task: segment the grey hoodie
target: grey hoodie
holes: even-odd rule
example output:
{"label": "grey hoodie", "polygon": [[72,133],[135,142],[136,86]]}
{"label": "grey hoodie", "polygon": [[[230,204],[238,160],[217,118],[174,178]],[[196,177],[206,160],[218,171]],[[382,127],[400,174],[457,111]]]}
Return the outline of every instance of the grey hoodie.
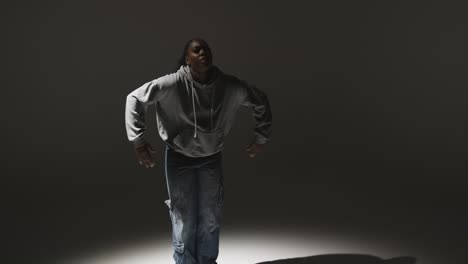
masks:
{"label": "grey hoodie", "polygon": [[146,83],[130,93],[126,98],[125,121],[128,140],[133,142],[136,146],[145,143],[144,134],[146,129],[145,120],[145,113],[150,105],[155,105],[157,126],[160,137],[173,149],[189,157],[201,157],[211,155],[222,150],[224,145],[224,137],[229,131],[235,118],[236,113],[240,105],[251,107],[256,124],[254,130],[254,141],[261,144],[265,143],[270,139],[272,122],[272,115],[268,99],[265,93],[257,88],[234,76],[223,73],[218,67],[212,65],[214,73],[207,84],[201,84],[194,80],[188,66],[182,66],[174,73],[168,74]]}

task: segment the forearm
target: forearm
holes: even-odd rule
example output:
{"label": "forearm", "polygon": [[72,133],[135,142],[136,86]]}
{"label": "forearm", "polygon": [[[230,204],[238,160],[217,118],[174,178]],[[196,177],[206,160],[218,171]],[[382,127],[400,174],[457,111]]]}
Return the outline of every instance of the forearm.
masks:
{"label": "forearm", "polygon": [[267,96],[264,92],[257,88],[251,87],[250,103],[252,108],[252,113],[255,121],[254,134],[254,138],[255,142],[260,144],[264,144],[269,141],[272,131],[272,113],[269,101]]}

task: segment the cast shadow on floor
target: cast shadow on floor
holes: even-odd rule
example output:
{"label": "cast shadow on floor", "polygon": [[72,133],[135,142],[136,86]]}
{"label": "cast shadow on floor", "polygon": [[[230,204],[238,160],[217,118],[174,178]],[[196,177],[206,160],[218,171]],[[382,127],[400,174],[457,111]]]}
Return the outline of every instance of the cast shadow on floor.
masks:
{"label": "cast shadow on floor", "polygon": [[375,256],[358,254],[323,254],[325,255],[320,255],[305,257],[284,259],[257,263],[255,264],[416,264],[416,258],[404,256],[405,257],[397,257],[385,260],[381,258]]}

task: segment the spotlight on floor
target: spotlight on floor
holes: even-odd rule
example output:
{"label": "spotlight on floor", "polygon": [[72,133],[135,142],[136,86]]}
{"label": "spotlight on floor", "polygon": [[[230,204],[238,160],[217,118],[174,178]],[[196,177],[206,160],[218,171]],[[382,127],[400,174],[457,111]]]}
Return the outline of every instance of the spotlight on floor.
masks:
{"label": "spotlight on floor", "polygon": [[[405,256],[416,256],[419,260],[420,252],[413,248],[402,248],[397,241],[392,242],[377,239],[359,238],[342,235],[331,235],[323,232],[285,231],[272,230],[264,231],[222,231],[218,264],[254,264],[263,262],[277,264],[310,263],[303,261],[308,258],[320,259],[319,264],[335,263],[342,264],[336,259],[343,259],[347,256],[348,260],[361,256],[361,260],[373,258],[387,261],[374,263],[379,264],[414,264],[416,260],[414,257],[401,257]],[[174,263],[172,257],[171,236],[167,235],[166,239],[160,239],[144,243],[133,243],[124,248],[99,252],[93,255],[65,261],[62,263],[81,264],[141,264]],[[432,261],[424,261],[425,264],[432,264]],[[303,262],[299,261],[301,257]]]}

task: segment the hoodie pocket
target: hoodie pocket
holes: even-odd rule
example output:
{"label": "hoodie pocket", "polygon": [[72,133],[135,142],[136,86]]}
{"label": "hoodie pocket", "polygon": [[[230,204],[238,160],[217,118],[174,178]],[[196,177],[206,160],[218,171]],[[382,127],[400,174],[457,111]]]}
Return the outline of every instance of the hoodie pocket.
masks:
{"label": "hoodie pocket", "polygon": [[179,133],[173,140],[173,145],[187,155],[195,157],[204,156],[210,155],[216,152],[222,148],[224,143],[222,134],[221,130],[217,130],[212,132],[204,132],[197,130],[195,138],[195,133],[194,129],[190,128],[186,128]]}

